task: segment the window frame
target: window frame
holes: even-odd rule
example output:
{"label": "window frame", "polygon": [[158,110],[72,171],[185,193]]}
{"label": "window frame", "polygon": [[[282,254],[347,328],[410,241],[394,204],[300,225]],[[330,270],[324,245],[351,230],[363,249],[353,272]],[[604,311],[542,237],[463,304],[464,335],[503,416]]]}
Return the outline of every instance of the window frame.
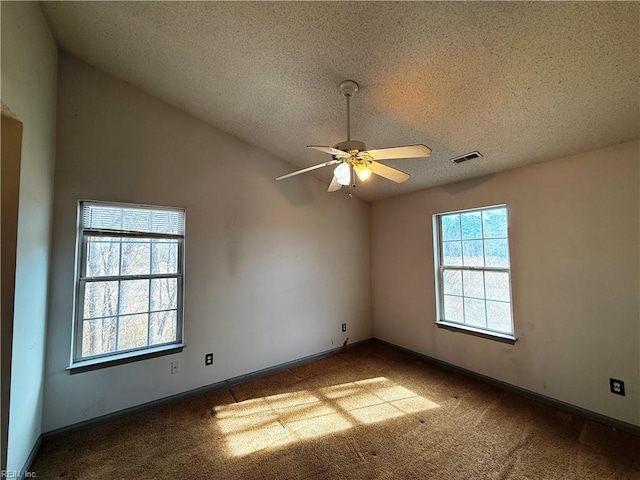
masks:
{"label": "window frame", "polygon": [[[186,226],[186,212],[185,208],[129,203],[89,200],[78,200],[77,206],[76,253],[75,267],[71,357],[68,369],[73,374],[73,370],[82,371],[95,369],[181,351],[184,346],[184,269]],[[176,278],[177,285],[176,312],[176,340],[160,344],[148,345],[82,357],[84,298],[87,283],[106,281],[114,281],[144,279],[160,279],[163,278]],[[86,277],[88,245],[88,237],[165,239],[178,240],[176,273],[129,275],[114,275],[95,277]],[[85,229],[83,219],[83,210],[86,205],[94,205],[109,207],[181,212],[184,226],[183,235],[117,230]],[[117,335],[121,315],[117,315],[116,330]]]}
{"label": "window frame", "polygon": [[[436,302],[435,301],[436,315],[435,322],[437,326],[472,334],[495,340],[505,341],[512,343],[516,341],[512,291],[511,272],[511,255],[509,227],[509,211],[506,204],[491,205],[437,213],[432,215],[435,286]],[[444,319],[444,297],[443,278],[445,270],[456,270],[462,272],[466,271],[497,272],[504,272],[508,274],[509,282],[509,302],[511,325],[511,333],[495,330],[488,327],[479,327]],[[443,261],[442,234],[442,220],[443,216],[490,210],[503,207],[507,213],[507,246],[509,254],[509,267],[477,266],[445,266]],[[484,233],[481,240],[485,240]],[[465,297],[463,292],[463,302]],[[486,291],[484,301],[486,301]]]}

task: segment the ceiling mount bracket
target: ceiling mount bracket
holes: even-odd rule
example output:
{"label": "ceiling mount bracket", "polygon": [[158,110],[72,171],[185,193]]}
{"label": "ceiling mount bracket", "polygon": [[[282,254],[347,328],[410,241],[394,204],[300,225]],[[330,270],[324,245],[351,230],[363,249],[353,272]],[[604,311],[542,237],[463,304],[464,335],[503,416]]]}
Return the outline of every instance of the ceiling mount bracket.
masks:
{"label": "ceiling mount bracket", "polygon": [[340,93],[346,97],[353,96],[360,89],[357,83],[351,80],[346,80],[341,82],[339,86]]}

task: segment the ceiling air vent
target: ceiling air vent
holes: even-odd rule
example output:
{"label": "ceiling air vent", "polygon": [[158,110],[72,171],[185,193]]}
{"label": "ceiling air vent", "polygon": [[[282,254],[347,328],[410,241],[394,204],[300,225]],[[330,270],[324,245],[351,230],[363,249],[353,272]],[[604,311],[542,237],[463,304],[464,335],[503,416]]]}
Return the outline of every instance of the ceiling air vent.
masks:
{"label": "ceiling air vent", "polygon": [[481,153],[477,151],[474,151],[467,154],[452,158],[451,161],[452,162],[457,164],[460,163],[477,158],[482,157]]}

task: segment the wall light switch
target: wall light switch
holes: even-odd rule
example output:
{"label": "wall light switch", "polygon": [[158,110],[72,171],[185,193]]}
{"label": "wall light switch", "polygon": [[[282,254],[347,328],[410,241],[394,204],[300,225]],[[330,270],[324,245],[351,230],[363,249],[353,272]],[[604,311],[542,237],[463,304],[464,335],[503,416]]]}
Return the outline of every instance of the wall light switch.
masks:
{"label": "wall light switch", "polygon": [[178,374],[180,371],[180,365],[179,361],[173,361],[175,362],[171,362],[171,374]]}

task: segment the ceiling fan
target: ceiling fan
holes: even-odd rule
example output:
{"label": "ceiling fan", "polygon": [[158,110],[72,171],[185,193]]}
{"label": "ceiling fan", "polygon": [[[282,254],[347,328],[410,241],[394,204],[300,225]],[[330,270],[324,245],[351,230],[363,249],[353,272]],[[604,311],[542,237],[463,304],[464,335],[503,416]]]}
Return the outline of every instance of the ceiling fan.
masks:
{"label": "ceiling fan", "polygon": [[372,173],[397,183],[403,183],[411,177],[407,174],[377,161],[384,160],[418,158],[425,158],[430,156],[431,151],[427,146],[420,144],[385,148],[372,150],[368,150],[365,144],[361,141],[351,140],[350,117],[350,98],[358,91],[359,87],[355,81],[345,80],[340,84],[339,89],[342,95],[346,97],[347,105],[347,140],[339,143],[332,147],[326,146],[309,145],[307,148],[318,150],[332,155],[332,160],[283,175],[276,178],[277,181],[327,166],[337,165],[334,171],[332,180],[328,188],[329,192],[337,191],[343,186],[356,187],[355,180],[356,175],[363,182],[370,178]]}

